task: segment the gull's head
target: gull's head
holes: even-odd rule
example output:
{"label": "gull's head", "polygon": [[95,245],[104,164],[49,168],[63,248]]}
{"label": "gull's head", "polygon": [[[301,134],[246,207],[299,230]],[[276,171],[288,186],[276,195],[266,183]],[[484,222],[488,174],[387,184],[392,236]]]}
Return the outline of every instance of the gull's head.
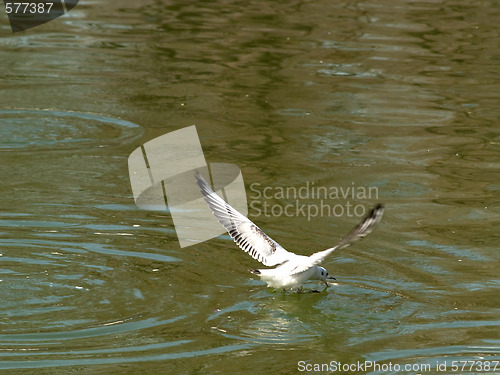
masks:
{"label": "gull's head", "polygon": [[327,280],[337,280],[332,276],[330,276],[328,272],[325,268],[317,266],[316,267],[316,278],[321,281],[325,283],[326,287],[327,285],[328,287]]}

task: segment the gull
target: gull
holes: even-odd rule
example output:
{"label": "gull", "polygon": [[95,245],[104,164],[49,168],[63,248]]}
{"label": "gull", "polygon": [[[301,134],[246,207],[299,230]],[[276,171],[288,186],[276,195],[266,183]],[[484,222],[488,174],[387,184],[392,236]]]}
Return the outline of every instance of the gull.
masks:
{"label": "gull", "polygon": [[301,285],[308,280],[319,280],[325,284],[325,291],[328,286],[327,280],[336,279],[328,274],[326,269],[318,265],[334,251],[348,246],[357,240],[366,236],[371,233],[381,220],[384,208],[382,204],[377,204],[363,220],[334,246],[325,250],[317,252],[309,256],[298,255],[288,251],[267,235],[256,225],[226,202],[216,193],[197,171],[195,177],[204,199],[219,222],[228,232],[238,246],[252,257],[268,267],[277,266],[276,268],[264,269],[253,269],[249,272],[259,276],[269,287],[279,289],[296,289],[302,291]]}

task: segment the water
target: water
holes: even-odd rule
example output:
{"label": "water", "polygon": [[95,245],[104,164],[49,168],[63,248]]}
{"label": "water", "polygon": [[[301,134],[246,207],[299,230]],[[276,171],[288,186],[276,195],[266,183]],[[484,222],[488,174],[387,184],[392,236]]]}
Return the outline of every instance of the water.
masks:
{"label": "water", "polygon": [[[122,1],[103,4],[83,2],[61,19],[13,36],[5,18],[0,29],[1,92],[0,125],[2,170],[0,228],[0,369],[19,373],[215,373],[370,373],[480,373],[479,364],[500,360],[498,250],[500,153],[498,69],[500,9],[495,2],[325,2],[175,3]],[[260,265],[235,247],[227,236],[180,249],[170,214],[140,210],[135,206],[128,177],[127,158],[134,149],[153,138],[196,123],[207,161],[234,163],[242,169],[250,205],[249,215],[262,229],[288,249],[305,255],[332,245],[359,220],[355,215],[303,215],[292,209],[289,215],[258,212],[266,204],[275,210],[294,204],[319,205],[318,197],[278,196],[279,188],[310,186],[376,188],[376,197],[327,199],[324,203],[345,208],[348,203],[367,208],[380,201],[387,205],[383,223],[368,239],[334,254],[323,264],[339,281],[324,294],[284,294],[270,290],[246,270]],[[320,366],[357,363],[367,361],[392,367],[358,369]],[[453,371],[453,361],[476,361],[471,369]],[[256,198],[267,187],[268,197]]]}

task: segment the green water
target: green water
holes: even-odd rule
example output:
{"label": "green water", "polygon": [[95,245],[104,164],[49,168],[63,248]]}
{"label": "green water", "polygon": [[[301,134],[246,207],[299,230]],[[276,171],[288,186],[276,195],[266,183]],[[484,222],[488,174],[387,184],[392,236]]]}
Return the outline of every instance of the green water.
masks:
{"label": "green water", "polygon": [[[28,31],[12,34],[4,13],[0,22],[0,139],[2,208],[0,214],[0,370],[23,374],[96,373],[206,374],[383,373],[492,373],[500,358],[498,250],[500,155],[499,125],[500,7],[494,2],[295,1],[205,2],[127,1],[81,2],[67,15]],[[195,124],[207,162],[236,164],[243,172],[251,219],[288,250],[306,255],[331,246],[360,220],[348,213],[305,215],[295,209],[279,213],[287,205],[319,206],[322,199],[278,194],[280,189],[310,187],[372,189],[372,196],[323,199],[331,207],[387,205],[381,226],[364,241],[335,253],[322,264],[338,281],[324,293],[288,294],[273,291],[246,270],[260,266],[225,236],[181,249],[170,214],[137,209],[131,191],[127,161],[131,152],[150,139]],[[369,361],[385,367],[338,367]]]}

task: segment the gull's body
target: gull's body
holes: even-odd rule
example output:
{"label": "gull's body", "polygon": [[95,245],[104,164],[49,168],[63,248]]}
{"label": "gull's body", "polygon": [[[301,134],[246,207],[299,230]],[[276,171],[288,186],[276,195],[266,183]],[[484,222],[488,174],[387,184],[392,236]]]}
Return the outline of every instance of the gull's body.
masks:
{"label": "gull's body", "polygon": [[292,271],[296,266],[308,261],[307,256],[297,256],[296,258],[284,263],[276,268],[253,270],[249,272],[259,275],[262,280],[266,282],[269,287],[285,289],[298,287],[309,280],[321,280],[324,278],[331,278],[323,267],[313,266],[299,273],[293,273]]}
{"label": "gull's body", "polygon": [[260,262],[269,267],[279,265],[275,268],[250,270],[254,274],[258,275],[266,282],[269,287],[285,289],[300,287],[303,283],[309,280],[319,280],[327,284],[326,279],[335,279],[329,276],[325,268],[318,266],[326,257],[336,250],[348,246],[358,239],[370,234],[380,221],[383,213],[383,206],[378,204],[363,221],[346,236],[334,247],[306,256],[299,255],[289,252],[263,232],[260,228],[217,195],[198,172],[194,175],[204,197],[214,215],[225,228],[239,247]]}

